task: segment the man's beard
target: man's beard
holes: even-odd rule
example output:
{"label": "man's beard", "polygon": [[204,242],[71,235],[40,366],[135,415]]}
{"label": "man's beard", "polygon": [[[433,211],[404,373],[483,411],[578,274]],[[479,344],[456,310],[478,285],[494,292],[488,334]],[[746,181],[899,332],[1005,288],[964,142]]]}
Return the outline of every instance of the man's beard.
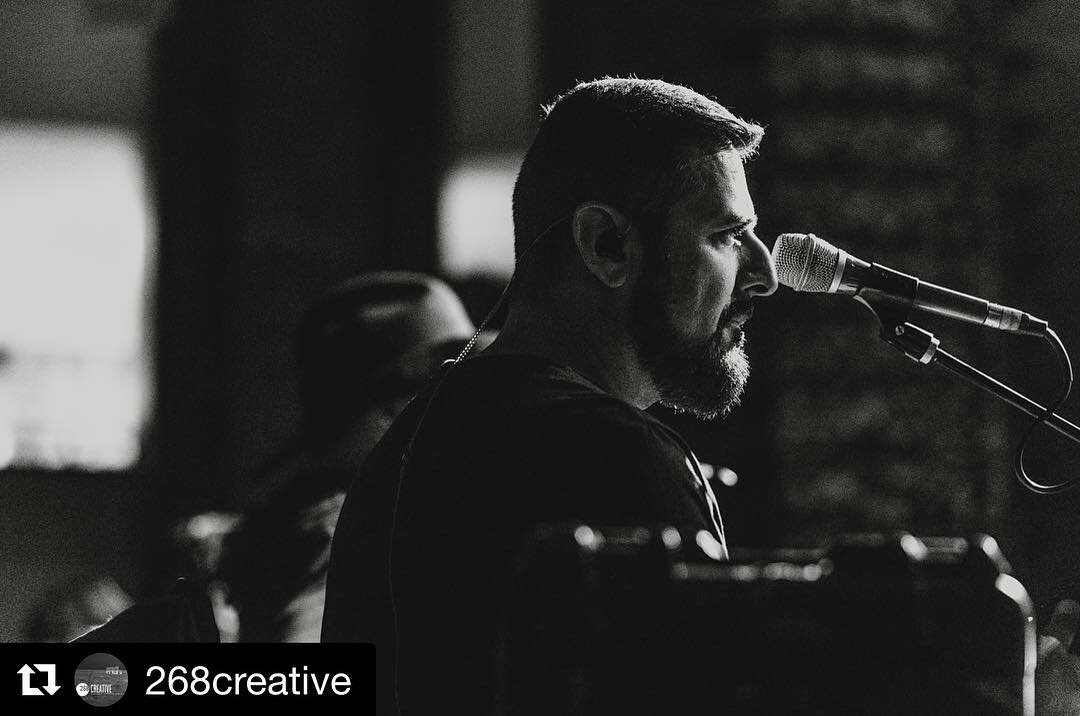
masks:
{"label": "man's beard", "polygon": [[735,340],[726,341],[723,330],[736,313],[748,310],[745,304],[734,303],[725,308],[712,335],[701,343],[688,343],[680,337],[664,311],[664,298],[669,291],[662,267],[653,262],[633,298],[630,331],[638,352],[639,359],[659,390],[661,405],[708,420],[726,415],[739,404],[750,374],[749,360],[744,350],[745,337],[740,328],[735,328]]}

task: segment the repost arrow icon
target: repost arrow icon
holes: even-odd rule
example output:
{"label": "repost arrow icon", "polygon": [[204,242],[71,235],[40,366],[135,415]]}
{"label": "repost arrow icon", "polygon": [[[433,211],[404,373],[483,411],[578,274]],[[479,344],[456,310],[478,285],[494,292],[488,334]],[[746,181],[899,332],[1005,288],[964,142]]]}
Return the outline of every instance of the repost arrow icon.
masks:
{"label": "repost arrow icon", "polygon": [[44,671],[47,675],[47,683],[44,687],[45,691],[50,695],[54,695],[61,687],[56,682],[56,664],[35,664],[34,667],[40,671]]}
{"label": "repost arrow icon", "polygon": [[25,664],[17,671],[22,677],[22,696],[43,695],[41,691],[35,687],[31,686],[30,681],[30,675],[35,673],[34,669],[27,664]]}

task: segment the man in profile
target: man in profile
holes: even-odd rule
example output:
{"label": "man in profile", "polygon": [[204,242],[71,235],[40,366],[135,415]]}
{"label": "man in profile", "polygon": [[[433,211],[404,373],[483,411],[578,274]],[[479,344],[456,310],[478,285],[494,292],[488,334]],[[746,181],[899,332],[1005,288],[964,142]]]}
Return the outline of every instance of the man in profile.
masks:
{"label": "man in profile", "polygon": [[718,504],[689,447],[678,435],[643,411],[657,402],[704,417],[723,415],[737,403],[749,374],[743,331],[755,297],[770,295],[778,285],[769,252],[754,233],[756,215],[742,166],[758,146],[763,130],[692,90],[656,80],[606,79],[578,85],[550,105],[519,172],[514,194],[516,268],[504,327],[490,349],[449,369],[403,412],[350,488],[333,543],[323,640],[372,641],[377,647],[379,713],[390,713],[395,702],[403,713],[487,713],[494,703],[493,655],[498,619],[512,558],[537,524],[576,521],[625,525],[667,523],[711,534],[717,554],[727,554]]}

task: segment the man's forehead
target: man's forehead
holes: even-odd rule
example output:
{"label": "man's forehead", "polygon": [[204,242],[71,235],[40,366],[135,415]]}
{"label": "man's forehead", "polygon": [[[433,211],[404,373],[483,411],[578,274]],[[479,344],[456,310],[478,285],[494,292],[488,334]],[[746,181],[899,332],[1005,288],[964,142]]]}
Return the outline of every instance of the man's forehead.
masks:
{"label": "man's forehead", "polygon": [[735,223],[751,219],[754,214],[754,206],[747,186],[742,157],[737,152],[729,150],[711,153],[689,159],[683,166],[691,181],[690,190],[684,198],[684,202],[700,205],[707,205]]}
{"label": "man's forehead", "polygon": [[702,182],[712,181],[714,183],[732,183],[733,180],[745,182],[744,162],[741,156],[733,150],[722,150],[724,151],[709,152],[687,158],[682,164],[682,170],[690,175],[699,177]]}

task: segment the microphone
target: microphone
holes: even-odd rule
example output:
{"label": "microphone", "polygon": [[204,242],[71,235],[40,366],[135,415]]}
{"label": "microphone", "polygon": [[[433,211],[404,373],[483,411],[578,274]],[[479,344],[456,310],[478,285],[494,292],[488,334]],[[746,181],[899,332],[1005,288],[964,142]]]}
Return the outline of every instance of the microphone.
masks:
{"label": "microphone", "polygon": [[900,312],[901,316],[897,323],[904,323],[909,312],[916,311],[1020,334],[1043,336],[1049,329],[1047,322],[1022,311],[930,283],[878,264],[866,262],[855,257],[812,234],[787,233],[777,237],[772,254],[779,282],[799,292],[824,292],[852,296],[868,305],[877,312],[877,307]]}

